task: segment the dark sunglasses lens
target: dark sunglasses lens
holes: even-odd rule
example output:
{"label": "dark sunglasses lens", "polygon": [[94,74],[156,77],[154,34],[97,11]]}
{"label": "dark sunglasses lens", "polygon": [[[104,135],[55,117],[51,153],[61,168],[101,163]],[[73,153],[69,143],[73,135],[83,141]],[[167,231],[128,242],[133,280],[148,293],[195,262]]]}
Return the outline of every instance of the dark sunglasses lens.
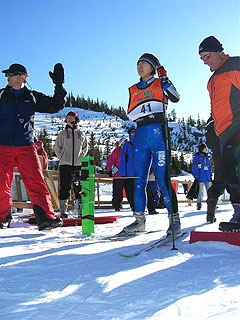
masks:
{"label": "dark sunglasses lens", "polygon": [[22,75],[25,74],[20,72],[17,72],[13,73],[5,73],[5,77],[9,77],[8,76],[10,77],[18,75]]}

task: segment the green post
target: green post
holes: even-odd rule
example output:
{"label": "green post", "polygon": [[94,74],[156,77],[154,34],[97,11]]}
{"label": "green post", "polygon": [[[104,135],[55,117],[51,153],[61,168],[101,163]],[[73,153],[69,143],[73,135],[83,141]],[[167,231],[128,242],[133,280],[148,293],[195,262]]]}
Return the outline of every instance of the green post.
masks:
{"label": "green post", "polygon": [[94,173],[94,157],[90,156],[86,156],[82,158],[81,178],[82,176],[82,192],[81,196],[82,204],[82,234],[85,235],[89,235],[93,233],[94,233],[94,202],[95,196]]}

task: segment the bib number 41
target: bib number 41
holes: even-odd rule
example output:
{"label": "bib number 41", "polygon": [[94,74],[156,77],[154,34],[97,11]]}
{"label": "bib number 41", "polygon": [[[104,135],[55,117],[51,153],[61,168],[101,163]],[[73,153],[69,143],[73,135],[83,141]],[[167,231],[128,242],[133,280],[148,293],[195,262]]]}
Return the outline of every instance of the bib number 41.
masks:
{"label": "bib number 41", "polygon": [[151,107],[150,103],[146,103],[148,104],[143,104],[141,108],[141,113],[151,112]]}

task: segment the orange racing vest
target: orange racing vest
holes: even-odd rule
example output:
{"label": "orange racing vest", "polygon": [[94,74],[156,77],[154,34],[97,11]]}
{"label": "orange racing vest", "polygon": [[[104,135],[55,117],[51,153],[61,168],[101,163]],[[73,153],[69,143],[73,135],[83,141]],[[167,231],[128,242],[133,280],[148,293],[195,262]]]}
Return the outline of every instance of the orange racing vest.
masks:
{"label": "orange racing vest", "polygon": [[[141,117],[147,116],[155,113],[159,113],[164,112],[162,100],[162,90],[160,80],[156,78],[148,87],[143,89],[139,89],[136,84],[129,88],[129,97],[128,112],[127,110],[128,115],[131,120],[136,120]],[[168,100],[164,94],[164,101],[167,106]]]}

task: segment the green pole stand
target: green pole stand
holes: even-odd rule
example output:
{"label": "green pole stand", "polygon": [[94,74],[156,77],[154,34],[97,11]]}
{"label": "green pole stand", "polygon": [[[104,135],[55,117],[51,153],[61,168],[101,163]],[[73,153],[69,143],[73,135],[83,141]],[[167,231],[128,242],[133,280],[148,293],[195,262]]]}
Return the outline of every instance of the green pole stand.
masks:
{"label": "green pole stand", "polygon": [[82,192],[81,196],[82,204],[82,234],[85,235],[89,235],[93,233],[94,233],[94,204],[95,196],[94,173],[94,157],[92,156],[86,156],[82,158],[81,176],[82,178]]}

